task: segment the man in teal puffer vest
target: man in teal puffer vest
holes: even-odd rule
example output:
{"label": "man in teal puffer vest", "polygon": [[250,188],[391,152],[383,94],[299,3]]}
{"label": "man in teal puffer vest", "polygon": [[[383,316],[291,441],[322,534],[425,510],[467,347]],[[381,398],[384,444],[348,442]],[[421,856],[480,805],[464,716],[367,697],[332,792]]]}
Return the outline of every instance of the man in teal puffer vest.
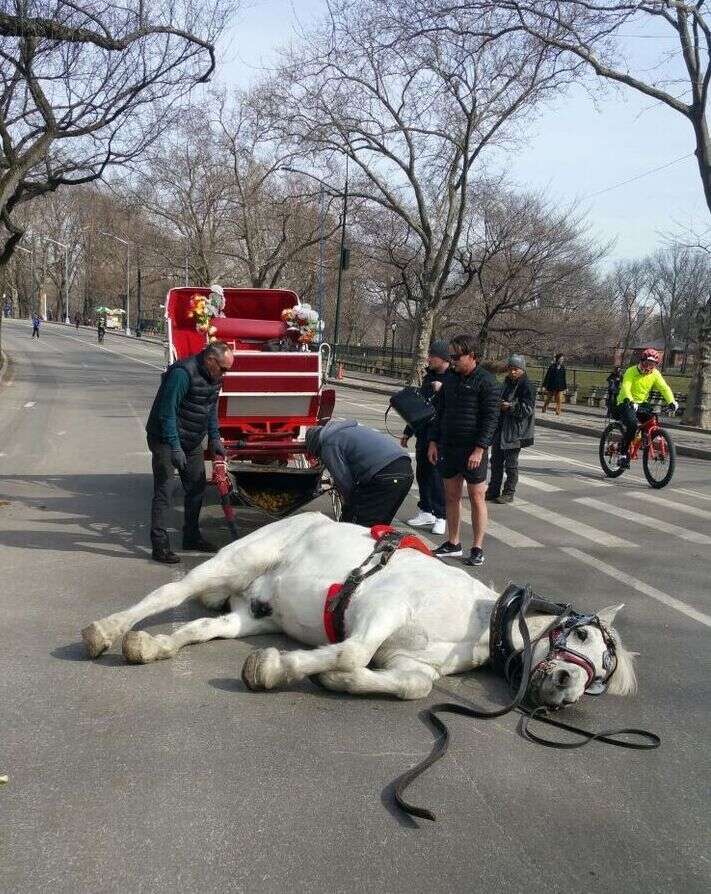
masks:
{"label": "man in teal puffer vest", "polygon": [[181,559],[171,550],[166,524],[172,498],[175,468],[178,472],[185,492],[184,506],[183,549],[214,553],[217,549],[200,535],[199,518],[206,485],[202,442],[207,434],[211,453],[224,456],[224,450],[218,428],[217,404],[223,376],[234,365],[233,351],[223,342],[213,342],[198,354],[172,364],[164,373],[146,424],[148,445],[152,455],[154,490],[151,511],[151,536],[153,560],[167,564],[177,563]]}

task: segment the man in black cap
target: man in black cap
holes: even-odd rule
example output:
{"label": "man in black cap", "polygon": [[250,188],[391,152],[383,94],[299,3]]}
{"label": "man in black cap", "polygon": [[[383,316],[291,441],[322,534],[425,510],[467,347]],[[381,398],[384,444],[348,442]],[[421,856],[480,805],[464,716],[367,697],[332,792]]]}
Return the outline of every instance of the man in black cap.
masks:
{"label": "man in black cap", "polygon": [[[410,437],[415,433],[416,441],[415,453],[416,463],[416,478],[419,491],[418,513],[406,523],[413,527],[426,527],[431,529],[433,534],[444,535],[446,527],[446,519],[444,489],[439,468],[428,460],[428,446],[427,425],[416,431],[407,424],[400,444],[406,448]],[[427,361],[427,366],[419,391],[426,400],[432,401],[442,386],[442,381],[449,368],[449,350],[447,341],[442,339],[434,339],[430,346]]]}
{"label": "man in black cap", "polygon": [[164,373],[146,425],[148,444],[152,454],[154,490],[151,512],[152,559],[169,565],[181,561],[171,549],[166,527],[176,468],[185,492],[184,507],[183,549],[208,553],[216,552],[216,547],[201,537],[198,522],[206,485],[202,442],[207,434],[212,455],[225,455],[218,428],[217,403],[224,374],[232,367],[235,358],[232,351],[224,342],[213,342],[198,354],[172,364]]}
{"label": "man in black cap", "polygon": [[[518,462],[520,450],[533,444],[535,421],[535,389],[526,374],[525,358],[521,355],[513,354],[507,360],[507,374],[504,381],[500,399],[500,413],[499,420],[492,443],[491,464],[491,475],[485,499],[501,504],[512,503],[518,479]],[[506,472],[506,481],[501,491],[504,471]]]}

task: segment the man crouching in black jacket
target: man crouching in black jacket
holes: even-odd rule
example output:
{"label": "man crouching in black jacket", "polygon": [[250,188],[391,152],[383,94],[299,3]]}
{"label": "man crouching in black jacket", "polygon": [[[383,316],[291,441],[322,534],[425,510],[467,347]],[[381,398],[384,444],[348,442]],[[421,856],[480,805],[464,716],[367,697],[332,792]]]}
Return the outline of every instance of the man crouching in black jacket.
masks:
{"label": "man crouching in black jacket", "polygon": [[488,519],[485,497],[489,446],[492,442],[499,418],[500,387],[493,376],[478,365],[478,350],[474,339],[465,334],[452,339],[449,344],[451,368],[444,378],[437,400],[438,413],[429,431],[428,458],[433,463],[438,463],[444,481],[448,535],[449,539],[433,552],[438,557],[461,557],[463,553],[460,537],[460,505],[463,481],[466,481],[471,505],[474,540],[470,555],[464,562],[476,566],[484,564],[482,545]]}

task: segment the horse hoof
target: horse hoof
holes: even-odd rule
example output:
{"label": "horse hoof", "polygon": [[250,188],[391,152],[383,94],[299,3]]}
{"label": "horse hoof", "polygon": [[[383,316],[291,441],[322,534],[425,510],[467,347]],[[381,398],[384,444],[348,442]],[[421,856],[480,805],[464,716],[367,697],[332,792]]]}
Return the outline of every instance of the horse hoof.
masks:
{"label": "horse hoof", "polygon": [[112,645],[112,640],[106,633],[102,627],[100,622],[94,622],[81,631],[81,635],[84,642],[89,657],[93,659],[98,657]]}
{"label": "horse hoof", "polygon": [[251,691],[259,691],[271,689],[281,682],[283,675],[281,668],[281,662],[278,650],[273,648],[252,651],[245,661],[242,671],[242,681]]}
{"label": "horse hoof", "polygon": [[150,663],[160,658],[167,657],[166,651],[157,639],[144,631],[128,631],[123,639],[122,646],[123,655],[130,664],[143,664]]}

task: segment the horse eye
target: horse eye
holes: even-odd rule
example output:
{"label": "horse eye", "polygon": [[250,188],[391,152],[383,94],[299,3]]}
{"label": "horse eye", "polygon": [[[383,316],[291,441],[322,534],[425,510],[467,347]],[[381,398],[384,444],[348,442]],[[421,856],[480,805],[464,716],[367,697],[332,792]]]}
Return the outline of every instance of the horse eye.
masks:
{"label": "horse eye", "polygon": [[575,631],[578,637],[582,642],[586,641],[588,635],[587,631],[583,628],[579,628]]}

